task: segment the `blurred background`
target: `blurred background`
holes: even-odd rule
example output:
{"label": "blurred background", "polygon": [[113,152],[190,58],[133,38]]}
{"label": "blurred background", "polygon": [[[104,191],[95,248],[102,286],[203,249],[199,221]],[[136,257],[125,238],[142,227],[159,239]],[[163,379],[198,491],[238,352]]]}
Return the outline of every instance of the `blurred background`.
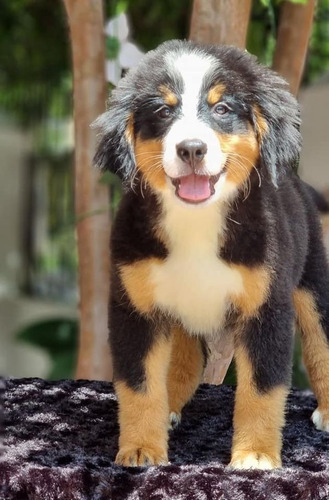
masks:
{"label": "blurred background", "polygon": [[[78,296],[75,230],[73,161],[74,147],[71,53],[66,13],[61,0],[49,2],[42,0],[0,0],[0,201],[1,205],[0,232],[0,373],[16,377],[37,376],[47,378],[72,377],[76,355],[78,330],[77,315]],[[113,0],[104,2],[106,42],[106,71],[109,89],[115,85],[122,72],[137,62],[142,53],[171,38],[188,38],[192,0]],[[318,0],[299,98],[302,109],[304,146],[300,166],[300,175],[323,192],[329,191],[329,0]],[[247,49],[266,64],[271,65],[278,26],[279,4],[278,0],[254,0],[247,40]],[[294,383],[302,386],[306,384],[298,346],[297,345]],[[113,211],[121,194],[118,184],[112,177],[104,178],[112,192]]]}

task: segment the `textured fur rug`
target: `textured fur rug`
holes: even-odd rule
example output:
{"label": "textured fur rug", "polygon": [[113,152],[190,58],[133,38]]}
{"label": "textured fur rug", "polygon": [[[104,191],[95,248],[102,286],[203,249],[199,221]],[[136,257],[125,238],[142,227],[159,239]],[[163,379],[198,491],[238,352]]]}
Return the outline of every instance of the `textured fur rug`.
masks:
{"label": "textured fur rug", "polygon": [[310,416],[315,407],[315,400],[310,392],[292,391],[289,397],[287,412],[287,422],[284,433],[283,460],[284,468],[276,471],[233,471],[228,468],[232,435],[232,420],[234,389],[227,386],[202,385],[192,401],[184,411],[182,424],[170,435],[170,457],[171,465],[146,469],[122,468],[113,464],[117,446],[118,433],[117,418],[117,403],[111,384],[103,382],[77,381],[63,381],[51,382],[38,379],[7,380],[4,396],[5,408],[5,445],[0,466],[0,499],[39,500],[119,500],[123,499],[158,500],[166,499],[189,500],[234,500],[255,499],[260,500],[329,499],[329,435],[315,430],[310,421]]}

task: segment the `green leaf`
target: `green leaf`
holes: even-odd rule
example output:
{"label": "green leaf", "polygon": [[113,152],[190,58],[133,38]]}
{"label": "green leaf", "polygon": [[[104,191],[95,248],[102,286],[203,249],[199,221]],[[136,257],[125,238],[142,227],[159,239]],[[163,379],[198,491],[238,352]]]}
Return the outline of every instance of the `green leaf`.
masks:
{"label": "green leaf", "polygon": [[49,354],[51,356],[70,350],[74,351],[76,348],[78,336],[78,326],[77,321],[70,319],[59,318],[61,319],[54,319],[41,321],[28,326],[19,331],[16,335],[16,340],[23,342],[45,349]]}
{"label": "green leaf", "polygon": [[118,58],[120,47],[120,42],[118,38],[116,37],[111,36],[106,38],[106,55],[107,59],[114,60]]}
{"label": "green leaf", "polygon": [[50,372],[46,379],[55,380],[66,378],[72,378],[73,376],[76,359],[75,351],[72,350],[58,354],[52,357],[52,367]]}
{"label": "green leaf", "polygon": [[128,7],[129,3],[129,0],[118,0],[116,5],[115,8],[115,15],[118,15],[126,11]]}

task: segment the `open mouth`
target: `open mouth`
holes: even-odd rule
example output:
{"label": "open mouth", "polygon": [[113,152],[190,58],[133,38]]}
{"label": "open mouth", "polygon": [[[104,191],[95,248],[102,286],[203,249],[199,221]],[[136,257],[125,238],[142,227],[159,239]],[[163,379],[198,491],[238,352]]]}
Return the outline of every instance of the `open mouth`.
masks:
{"label": "open mouth", "polygon": [[195,204],[203,202],[210,198],[215,192],[215,185],[219,178],[223,174],[224,169],[222,169],[221,172],[216,175],[210,176],[202,175],[198,175],[194,173],[189,174],[189,175],[177,178],[171,178],[172,184],[176,187],[175,193],[179,198],[186,202]]}

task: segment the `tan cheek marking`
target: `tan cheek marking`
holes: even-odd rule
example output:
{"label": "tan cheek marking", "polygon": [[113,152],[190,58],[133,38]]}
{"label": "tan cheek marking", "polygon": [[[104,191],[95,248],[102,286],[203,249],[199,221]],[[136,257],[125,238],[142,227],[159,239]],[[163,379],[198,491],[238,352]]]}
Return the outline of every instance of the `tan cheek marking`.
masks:
{"label": "tan cheek marking", "polygon": [[119,451],[115,462],[124,465],[144,465],[147,459],[150,465],[167,462],[167,444],[168,436],[167,431],[169,414],[167,390],[166,385],[171,349],[171,340],[163,335],[152,348],[145,361],[145,391],[136,391],[128,387],[124,381],[115,382],[115,387],[119,402],[119,422],[120,428]]}
{"label": "tan cheek marking", "polygon": [[239,272],[242,277],[244,290],[242,294],[236,295],[231,298],[234,304],[242,313],[243,317],[248,318],[256,315],[259,309],[266,301],[268,297],[269,290],[271,279],[271,270],[264,266],[256,268],[249,268],[243,265],[231,265],[231,267]]}
{"label": "tan cheek marking", "polygon": [[170,366],[168,376],[168,385],[169,407],[170,411],[179,414],[186,403],[190,400],[199,384],[202,376],[204,360],[200,341],[197,337],[193,337],[187,334],[180,328],[177,327],[172,329],[172,352]]}
{"label": "tan cheek marking", "polygon": [[288,391],[286,387],[282,386],[278,386],[264,394],[258,393],[253,381],[253,372],[251,363],[248,354],[242,346],[236,348],[235,355],[238,381],[234,413],[234,431],[232,457],[232,462],[245,459],[252,451],[258,454],[263,454],[271,462],[273,467],[277,467],[281,465],[280,453],[282,445],[281,438],[281,430],[284,424],[284,411],[285,403]]}
{"label": "tan cheek marking", "polygon": [[125,289],[132,303],[137,310],[142,313],[149,313],[152,309],[154,305],[154,288],[150,280],[150,276],[151,266],[155,263],[160,263],[161,259],[149,258],[130,264],[120,266],[120,275]]}
{"label": "tan cheek marking", "polygon": [[178,102],[178,99],[175,93],[170,90],[170,89],[163,85],[160,85],[159,87],[159,91],[160,91],[163,97],[166,104],[170,106],[176,106]]}
{"label": "tan cheek marking", "polygon": [[260,139],[268,132],[268,125],[265,119],[262,114],[258,105],[254,105],[254,114],[256,118],[256,122],[257,132]]}
{"label": "tan cheek marking", "polygon": [[318,312],[314,298],[309,291],[299,289],[294,292],[293,297],[298,324],[301,330],[301,336],[303,351],[303,356],[313,390],[318,400],[319,409],[327,411],[329,420],[329,347],[326,336],[321,325],[320,316]]}
{"label": "tan cheek marking", "polygon": [[227,180],[239,186],[244,184],[249,177],[253,167],[255,166],[259,155],[259,148],[258,143],[253,131],[250,130],[248,134],[244,135],[230,135],[218,134],[218,136],[222,151],[228,155],[228,158],[225,165],[227,170]]}
{"label": "tan cheek marking", "polygon": [[144,140],[137,136],[135,143],[135,157],[138,170],[143,173],[143,178],[149,183],[151,187],[162,189],[166,186],[166,182],[165,173],[162,164],[162,142],[158,140]]}
{"label": "tan cheek marking", "polygon": [[207,97],[207,101],[209,105],[213,105],[220,101],[220,100],[222,96],[225,91],[225,85],[223,84],[217,84],[209,90]]}

